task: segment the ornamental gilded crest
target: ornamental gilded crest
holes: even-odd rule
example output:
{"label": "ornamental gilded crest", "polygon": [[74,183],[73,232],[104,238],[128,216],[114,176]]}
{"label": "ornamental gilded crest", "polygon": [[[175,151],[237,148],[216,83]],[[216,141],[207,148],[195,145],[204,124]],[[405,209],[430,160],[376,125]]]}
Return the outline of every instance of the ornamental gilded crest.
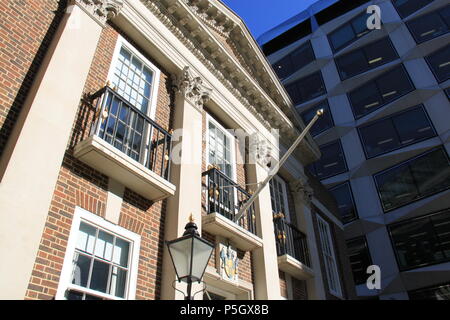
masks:
{"label": "ornamental gilded crest", "polygon": [[230,281],[238,281],[238,268],[239,260],[237,256],[237,252],[230,247],[222,244],[220,244],[220,273],[222,278],[226,279]]}

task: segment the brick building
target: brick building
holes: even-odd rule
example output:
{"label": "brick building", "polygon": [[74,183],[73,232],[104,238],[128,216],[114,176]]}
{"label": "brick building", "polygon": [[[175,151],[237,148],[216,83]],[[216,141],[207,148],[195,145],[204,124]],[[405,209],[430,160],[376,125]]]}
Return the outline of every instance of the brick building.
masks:
{"label": "brick building", "polygon": [[[2,299],[177,299],[184,297],[173,288],[184,290],[183,283],[178,283],[164,242],[181,236],[191,213],[197,223],[202,236],[217,245],[203,278],[206,291],[199,299],[349,299],[354,296],[354,286],[344,243],[343,230],[336,204],[328,192],[314,177],[306,175],[303,167],[319,159],[319,150],[310,134],[241,219],[236,218],[237,211],[268,173],[269,168],[292,143],[305,126],[292,109],[292,102],[241,19],[219,1],[148,0],[42,0],[20,1],[12,0],[0,2],[0,250],[2,257],[0,282]],[[235,255],[236,273],[231,276],[224,271],[224,249]],[[256,136],[260,142],[255,156],[253,141]]]}

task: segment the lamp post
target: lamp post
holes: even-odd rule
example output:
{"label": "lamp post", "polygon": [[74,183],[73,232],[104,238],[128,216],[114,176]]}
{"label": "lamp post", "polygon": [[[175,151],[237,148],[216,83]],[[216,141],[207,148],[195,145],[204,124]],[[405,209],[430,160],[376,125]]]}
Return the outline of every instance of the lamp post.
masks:
{"label": "lamp post", "polygon": [[201,237],[197,230],[198,228],[194,221],[191,214],[190,221],[186,224],[183,236],[174,240],[166,242],[176,273],[179,282],[183,281],[187,283],[187,295],[186,300],[192,300],[191,293],[192,287],[192,283],[196,281],[200,283],[215,246]]}

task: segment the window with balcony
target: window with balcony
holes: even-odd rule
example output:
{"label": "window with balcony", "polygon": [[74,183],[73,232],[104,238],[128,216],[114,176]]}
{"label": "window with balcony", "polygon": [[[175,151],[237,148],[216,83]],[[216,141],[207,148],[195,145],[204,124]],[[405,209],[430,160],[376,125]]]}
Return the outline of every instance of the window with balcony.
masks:
{"label": "window with balcony", "polygon": [[388,228],[400,271],[402,271],[425,266],[450,261],[450,211],[447,209],[446,211],[425,216],[389,225]]}
{"label": "window with balcony", "polygon": [[344,224],[348,223],[357,219],[357,212],[350,183],[346,181],[346,183],[341,184],[330,189],[330,191],[336,200],[341,218]]}
{"label": "window with balcony", "polygon": [[326,94],[326,89],[323,80],[321,72],[315,73],[304,78],[298,80],[290,84],[285,86],[287,91],[295,105],[300,104],[318,97],[322,95]]}
{"label": "window with balcony", "polygon": [[450,300],[450,283],[446,283],[448,284],[443,284],[435,286],[424,288],[419,289],[411,291],[408,291],[408,295],[410,300],[440,300],[438,301],[446,300]]}
{"label": "window with balcony", "polygon": [[89,102],[83,106],[93,114],[93,121],[90,130],[90,136],[77,144],[74,149],[74,156],[88,165],[119,182],[150,200],[158,201],[174,193],[175,186],[168,182],[170,171],[170,161],[172,142],[172,135],[154,120],[155,115],[160,74],[160,70],[156,67],[129,43],[119,36],[108,77],[110,84],[88,97]]}
{"label": "window with balcony", "polygon": [[286,78],[298,70],[302,68],[310,63],[314,61],[315,57],[314,52],[312,48],[311,43],[308,41],[278,61],[273,64],[274,71],[277,73],[278,77],[282,80]]}
{"label": "window with balcony", "polygon": [[447,46],[433,53],[425,58],[433,72],[438,82],[441,83],[449,79],[450,79],[450,45]]}
{"label": "window with balcony", "polygon": [[402,18],[405,18],[424,7],[431,3],[434,0],[393,0],[392,2],[394,6],[397,10],[399,14]]}
{"label": "window with balcony", "polygon": [[358,119],[380,108],[389,103],[414,90],[415,88],[410,79],[403,65],[399,65],[373,80],[355,89],[347,94],[349,98],[355,118]]}
{"label": "window with balcony", "polygon": [[333,118],[329,107],[328,100],[325,100],[301,113],[300,115],[306,125],[313,119],[319,109],[323,109],[324,113],[317,121],[313,126],[310,131],[312,136],[316,136],[321,133],[333,127],[334,125]]}
{"label": "window with balcony", "polygon": [[432,39],[449,32],[450,28],[450,5],[447,6],[425,15],[419,17],[405,23],[411,32],[416,42],[419,44]]}
{"label": "window with balcony", "polygon": [[137,273],[140,239],[138,235],[106,221],[99,217],[80,208],[76,208],[64,263],[57,295],[57,299],[80,300],[103,300],[134,299]]}
{"label": "window with balcony", "polygon": [[322,155],[321,159],[308,167],[313,174],[319,179],[323,179],[342,173],[346,172],[348,170],[343,150],[341,144],[340,140],[338,140],[325,145],[319,147]]}
{"label": "window with balcony", "polygon": [[354,42],[367,34],[372,31],[367,28],[367,21],[370,16],[371,15],[364,12],[363,13],[354,18],[328,35],[328,38],[332,49],[334,53]]}
{"label": "window with balcony", "polygon": [[441,147],[427,152],[406,162],[377,174],[374,177],[382,205],[385,212],[386,212],[428,196],[441,192],[450,188],[450,164],[448,156],[444,148]]}
{"label": "window with balcony", "polygon": [[334,244],[330,227],[328,223],[317,214],[317,221],[319,233],[319,237],[321,248],[322,256],[323,256],[328,285],[330,293],[338,297],[342,297],[342,293],[338,268],[334,247]]}
{"label": "window with balcony", "polygon": [[420,105],[403,112],[394,115],[377,121],[371,124],[360,127],[358,129],[367,158],[371,158],[400,148],[436,136],[436,133],[429,119],[423,106]]}
{"label": "window with balcony", "polygon": [[346,242],[347,246],[350,263],[354,280],[357,285],[366,283],[369,276],[366,272],[368,267],[372,265],[372,261],[368,247],[367,242],[364,236],[356,238],[347,240]]}
{"label": "window with balcony", "polygon": [[335,59],[341,80],[345,80],[349,78],[387,63],[398,58],[398,55],[391,42],[388,36],[385,38],[365,46],[361,48],[341,56]]}

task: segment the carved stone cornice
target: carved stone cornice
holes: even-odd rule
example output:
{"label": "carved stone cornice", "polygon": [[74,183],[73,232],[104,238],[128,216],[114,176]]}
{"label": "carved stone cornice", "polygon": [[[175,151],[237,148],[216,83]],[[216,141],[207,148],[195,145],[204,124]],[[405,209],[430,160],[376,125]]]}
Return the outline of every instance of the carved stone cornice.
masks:
{"label": "carved stone cornice", "polygon": [[302,179],[301,179],[294,181],[289,184],[291,192],[296,196],[300,197],[300,198],[306,205],[310,206],[311,204],[312,198],[314,194],[313,188],[308,184],[308,182]]}
{"label": "carved stone cornice", "polygon": [[173,90],[177,93],[182,94],[182,96],[190,102],[199,110],[203,110],[204,105],[210,98],[212,90],[204,85],[203,80],[199,77],[194,77],[191,72],[189,67],[187,65],[179,75],[172,75]]}
{"label": "carved stone cornice", "polygon": [[103,26],[105,25],[107,21],[112,19],[116,17],[120,12],[123,7],[123,0],[70,0],[68,5],[77,5],[81,8],[98,23]]}

